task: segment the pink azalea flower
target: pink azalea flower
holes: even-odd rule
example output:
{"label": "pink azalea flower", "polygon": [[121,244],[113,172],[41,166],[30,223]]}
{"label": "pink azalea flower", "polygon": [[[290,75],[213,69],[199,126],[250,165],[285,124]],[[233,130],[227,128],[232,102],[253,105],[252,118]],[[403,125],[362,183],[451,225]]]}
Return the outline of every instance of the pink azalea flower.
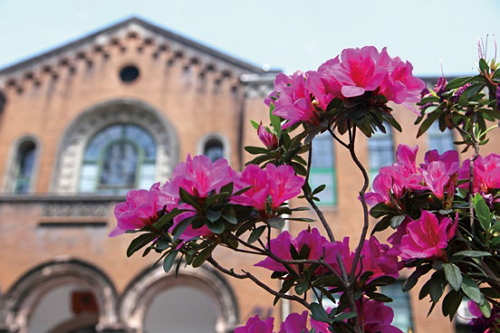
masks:
{"label": "pink azalea flower", "polygon": [[362,299],[361,301],[357,301],[356,304],[360,317],[363,327],[363,332],[370,333],[377,333],[381,332],[388,333],[402,333],[401,330],[391,325],[394,317],[394,311],[389,307],[380,302],[373,300]]}
{"label": "pink azalea flower", "polygon": [[[311,97],[312,90],[318,91],[320,89],[317,85],[322,83],[318,80],[314,79],[309,79],[310,72],[306,73],[301,72],[297,72],[287,78],[280,76],[275,80],[275,91],[269,95],[278,98],[274,101],[275,107],[273,114],[289,120],[282,128],[286,128],[298,122],[307,122],[317,124],[319,120],[319,110],[316,106]],[[267,101],[271,100],[268,97]]]}
{"label": "pink azalea flower", "polygon": [[273,333],[273,326],[274,318],[270,317],[265,320],[261,320],[258,315],[255,316],[248,319],[245,326],[238,327],[234,331],[234,333]]}
{"label": "pink azalea flower", "polygon": [[318,71],[322,76],[327,92],[338,98],[345,99],[361,96],[367,92],[371,92],[384,95],[388,100],[400,104],[419,101],[420,97],[420,93],[425,87],[425,83],[412,75],[412,65],[408,62],[403,62],[399,57],[391,58],[384,47],[380,53],[374,46],[366,46],[362,48],[348,49],[343,50],[340,61],[336,58],[321,65]]}
{"label": "pink azalea flower", "polygon": [[278,146],[278,139],[275,134],[268,132],[261,122],[259,125],[257,132],[258,132],[258,136],[261,141],[269,150],[273,150],[277,148]]}
{"label": "pink azalea flower", "polygon": [[[272,253],[277,257],[284,260],[292,260],[292,256],[290,252],[291,245],[295,248],[296,252],[299,253],[305,244],[309,249],[309,255],[305,258],[300,259],[310,259],[314,260],[319,259],[324,256],[326,251],[325,248],[329,243],[326,238],[320,235],[319,231],[315,227],[311,230],[302,230],[296,238],[292,238],[288,231],[284,231],[274,239],[271,240],[269,247]],[[278,262],[269,257],[255,264],[255,266],[263,267],[273,271],[287,272],[287,270],[283,264]],[[298,265],[290,265],[291,268],[298,272]],[[324,268],[318,268],[319,272]]]}
{"label": "pink azalea flower", "polygon": [[[300,314],[296,313],[292,313],[288,315],[285,321],[281,324],[279,333],[307,333],[311,332],[307,327],[308,312],[305,311]],[[314,327],[317,333],[329,333],[328,324],[323,322],[320,322],[310,318],[311,331]]]}
{"label": "pink azalea flower", "polygon": [[[361,265],[362,267],[363,271],[369,271],[373,272],[369,280],[372,280],[378,277],[387,275],[392,277],[397,278],[402,267],[402,263],[398,262],[398,251],[391,249],[388,245],[380,243],[373,235],[370,239],[364,242],[361,252],[361,264],[358,268],[357,274],[361,273]],[[349,247],[349,238],[345,237],[342,243],[338,244],[332,252],[327,246],[327,257],[326,261],[340,273],[341,273],[340,267],[338,266],[337,259],[338,255],[342,259],[343,265],[347,272],[351,271],[355,256],[355,252],[350,252]]]}
{"label": "pink azalea flower", "polygon": [[202,198],[206,198],[212,191],[218,191],[225,185],[236,180],[237,174],[228,164],[227,160],[221,159],[212,162],[207,156],[201,155],[192,158],[188,155],[186,161],[178,164],[173,173],[170,181],[163,186],[163,191],[173,197],[179,197],[179,189],[182,188],[192,195]]}
{"label": "pink azalea flower", "polygon": [[308,314],[305,310],[302,314],[294,313],[289,314],[284,322],[281,323],[280,329],[279,333],[309,333],[309,330],[307,328],[307,320]]}
{"label": "pink azalea flower", "polygon": [[117,225],[108,236],[112,237],[123,234],[127,230],[136,230],[148,225],[155,223],[159,219],[158,212],[166,208],[168,210],[172,209],[175,203],[175,199],[160,191],[159,182],[151,186],[150,190],[146,190],[142,189],[138,190],[132,190],[127,193],[126,202],[118,203],[114,209],[114,213],[117,220]]}
{"label": "pink azalea flower", "polygon": [[469,311],[474,318],[468,324],[472,326],[471,332],[492,333],[500,331],[500,312],[497,306],[493,305],[490,317],[486,318],[482,313],[476,302],[472,301],[468,301],[468,307]]}
{"label": "pink azalea flower", "polygon": [[446,255],[445,250],[448,245],[448,241],[454,237],[459,222],[446,217],[440,220],[434,215],[427,211],[423,211],[419,220],[409,222],[406,226],[406,233],[401,239],[401,243],[399,249],[401,252],[400,256],[404,260],[419,258],[442,258]]}
{"label": "pink azalea flower", "polygon": [[233,203],[250,206],[254,207],[261,211],[266,211],[266,202],[270,203],[272,208],[276,209],[281,206],[284,202],[300,194],[304,181],[302,177],[296,175],[292,167],[287,165],[276,166],[270,163],[266,165],[265,169],[261,169],[255,165],[248,165],[241,174],[239,181],[235,184],[237,189],[252,186],[249,190],[239,195],[231,197]]}
{"label": "pink azalea flower", "polygon": [[[493,189],[500,188],[500,155],[496,154],[491,154],[485,157],[478,156],[474,162],[474,177],[473,186],[475,193],[485,194],[489,193]],[[465,160],[459,173],[459,179],[470,179],[470,164],[469,160]],[[465,183],[459,187],[468,188],[469,184]]]}

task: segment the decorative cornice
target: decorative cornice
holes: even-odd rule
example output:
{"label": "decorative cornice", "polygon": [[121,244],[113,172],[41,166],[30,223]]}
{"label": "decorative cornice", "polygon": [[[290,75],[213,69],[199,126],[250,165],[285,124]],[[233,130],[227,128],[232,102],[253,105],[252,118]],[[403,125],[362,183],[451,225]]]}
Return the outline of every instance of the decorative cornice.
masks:
{"label": "decorative cornice", "polygon": [[[160,27],[154,25],[136,17],[132,17],[109,27],[97,31],[86,36],[52,50],[0,70],[0,88],[12,88],[21,94],[28,82],[36,86],[40,85],[43,77],[49,76],[56,80],[60,75],[62,70],[66,71],[70,74],[74,74],[81,62],[90,68],[99,57],[106,59],[110,57],[112,49],[119,49],[118,54],[128,51],[132,44],[136,53],[146,53],[155,59],[164,59],[170,65],[182,59],[184,65],[196,65],[203,69],[202,73],[207,72],[215,72],[222,78],[238,78],[243,74],[265,74],[265,70],[257,66],[233,57],[207,46]],[[135,40],[134,44],[129,42]]]}

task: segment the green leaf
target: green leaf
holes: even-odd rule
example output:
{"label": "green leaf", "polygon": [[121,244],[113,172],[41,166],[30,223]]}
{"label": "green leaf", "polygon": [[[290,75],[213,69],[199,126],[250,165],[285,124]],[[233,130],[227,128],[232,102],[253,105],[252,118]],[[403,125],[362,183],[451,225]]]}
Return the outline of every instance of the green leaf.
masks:
{"label": "green leaf", "polygon": [[177,250],[172,250],[166,256],[163,262],[163,268],[166,273],[170,272],[169,271],[172,267],[175,262],[176,257],[179,251]]}
{"label": "green leaf", "polygon": [[444,316],[449,316],[451,321],[454,317],[454,316],[458,309],[461,303],[463,298],[462,294],[455,291],[456,290],[451,290],[444,298],[442,304],[442,312]]}
{"label": "green leaf", "polygon": [[479,61],[479,67],[481,72],[489,72],[489,67],[485,59],[481,58]]}
{"label": "green leaf", "polygon": [[201,208],[195,197],[188,193],[185,189],[181,187],[180,190],[180,196],[182,201],[192,206],[198,211],[202,210],[201,209]]}
{"label": "green leaf", "polygon": [[305,293],[309,288],[309,282],[307,281],[303,281],[295,285],[295,292],[299,295],[301,295]]}
{"label": "green leaf", "polygon": [[460,251],[455,253],[451,256],[452,258],[457,257],[463,257],[461,256],[468,257],[476,258],[480,257],[491,256],[491,253],[484,251],[465,250],[464,251]]}
{"label": "green leaf", "polygon": [[225,209],[227,210],[222,211],[222,218],[231,224],[235,225],[238,224],[238,221],[236,217],[236,213],[234,209],[232,207],[229,209]]}
{"label": "green leaf", "polygon": [[129,257],[134,253],[139,250],[143,247],[151,243],[154,239],[158,237],[158,236],[152,233],[144,233],[146,234],[142,234],[133,240],[132,241],[127,249],[127,257]]}
{"label": "green leaf", "polygon": [[318,194],[319,193],[325,189],[326,187],[326,185],[324,184],[319,186],[313,190],[312,195]]}
{"label": "green leaf", "polygon": [[332,321],[329,317],[327,312],[325,310],[319,303],[315,302],[314,302],[310,304],[311,317],[315,320],[328,323]]}
{"label": "green leaf", "polygon": [[427,117],[422,123],[419,128],[417,134],[417,138],[424,134],[428,129],[435,121],[441,114],[442,112],[435,111],[437,112],[430,113]]}
{"label": "green leaf", "polygon": [[487,318],[489,318],[491,315],[491,306],[489,302],[487,301],[482,302],[484,303],[478,304],[478,305],[483,315]]}
{"label": "green leaf", "polygon": [[252,243],[256,241],[260,238],[262,234],[267,228],[267,226],[263,225],[253,230],[250,235],[248,239],[248,243]]}
{"label": "green leaf", "polygon": [[464,293],[472,300],[479,304],[482,300],[482,295],[476,283],[469,276],[465,275],[462,282],[461,288]]}
{"label": "green leaf", "polygon": [[194,219],[194,217],[190,217],[182,221],[174,228],[173,233],[173,242],[177,240],[182,234],[185,230],[192,222]]}
{"label": "green leaf", "polygon": [[282,229],[283,228],[285,224],[285,220],[282,218],[278,216],[274,217],[273,217],[267,220],[267,223],[270,227],[278,229]]}
{"label": "green leaf", "polygon": [[469,77],[461,77],[453,79],[446,85],[446,90],[450,90],[455,89],[461,87],[467,83],[472,80],[473,77]]}
{"label": "green leaf", "polygon": [[222,214],[221,211],[209,210],[206,211],[206,215],[207,219],[211,222],[213,222],[218,221]]}
{"label": "green leaf", "polygon": [[221,220],[217,220],[211,223],[206,223],[206,225],[209,229],[212,232],[216,234],[220,234],[224,232],[225,228],[224,222]]}
{"label": "green leaf", "polygon": [[432,269],[432,265],[431,264],[428,264],[417,267],[415,270],[407,279],[403,284],[403,286],[402,291],[406,292],[412,289],[416,284],[421,276],[426,274]]}
{"label": "green leaf", "polygon": [[390,226],[394,229],[398,228],[403,222],[405,220],[406,216],[407,215],[396,215],[398,216],[393,216],[390,221]]}
{"label": "green leaf", "polygon": [[341,313],[337,316],[334,317],[333,322],[339,322],[344,321],[349,319],[354,318],[358,315],[357,314],[352,312],[347,312],[349,313]]}
{"label": "green leaf", "polygon": [[254,128],[256,130],[258,130],[260,124],[253,120],[250,120],[251,124]]}
{"label": "green leaf", "polygon": [[476,215],[478,219],[483,227],[484,230],[489,230],[489,229],[491,225],[491,220],[492,218],[491,213],[483,197],[478,193],[474,196],[473,201],[474,207]]}
{"label": "green leaf", "polygon": [[371,217],[372,216],[375,218],[379,218],[385,215],[391,215],[395,214],[395,210],[391,207],[383,203],[380,203],[376,205],[370,210]]}
{"label": "green leaf", "polygon": [[454,290],[458,292],[460,290],[462,282],[462,275],[460,270],[459,267],[452,263],[446,263],[443,265],[446,278],[446,279],[450,285]]}
{"label": "green leaf", "polygon": [[383,294],[374,292],[366,292],[366,295],[372,299],[373,299],[380,302],[392,302],[393,300],[393,299]]}
{"label": "green leaf", "polygon": [[249,153],[254,155],[261,154],[265,154],[269,153],[268,149],[262,147],[250,146],[245,146],[244,149]]}
{"label": "green leaf", "polygon": [[384,286],[392,284],[397,280],[395,278],[388,276],[382,276],[374,279],[367,285],[372,286]]}
{"label": "green leaf", "polygon": [[273,114],[274,109],[275,107],[273,103],[272,103],[270,107],[269,114],[271,125],[278,138],[281,136],[281,131],[282,133],[281,126],[281,119],[280,117]]}
{"label": "green leaf", "polygon": [[172,211],[161,216],[152,226],[157,229],[159,229],[163,227],[173,220],[173,218],[179,215],[184,212],[189,211],[187,210],[186,210],[174,208]]}
{"label": "green leaf", "polygon": [[218,244],[215,243],[211,244],[201,251],[198,254],[195,258],[192,263],[192,266],[196,268],[197,267],[201,266],[210,256],[213,251],[217,245]]}

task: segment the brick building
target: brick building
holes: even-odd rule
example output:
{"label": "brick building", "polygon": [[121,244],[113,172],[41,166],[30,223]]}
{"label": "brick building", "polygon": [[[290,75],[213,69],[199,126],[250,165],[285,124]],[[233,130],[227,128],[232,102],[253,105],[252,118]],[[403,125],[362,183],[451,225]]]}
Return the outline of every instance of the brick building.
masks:
{"label": "brick building", "polygon": [[[195,269],[181,268],[178,278],[164,273],[161,266],[154,266],[155,256],[126,258],[125,251],[132,237],[107,238],[115,223],[112,209],[128,189],[140,187],[145,188],[154,182],[168,179],[171,171],[188,153],[227,158],[235,169],[241,169],[248,157],[243,154],[243,145],[260,145],[248,120],[265,119],[268,111],[261,99],[271,90],[276,72],[269,72],[136,18],[132,18],[0,71],[0,241],[2,248],[0,264],[0,332],[84,333],[89,332],[228,332],[254,314],[281,316],[291,311],[301,311],[296,305],[283,302],[271,309],[272,297],[250,282],[230,280],[208,266]],[[317,151],[323,151],[321,163],[312,168],[312,182],[327,182],[329,186],[322,196],[324,209],[337,235],[355,234],[359,231],[360,209],[356,202],[361,177],[355,174],[347,152],[338,147],[327,137],[316,138]],[[438,145],[452,149],[452,135],[433,132],[419,141],[415,139],[416,128],[402,134],[396,133],[359,141],[359,156],[372,170],[391,162],[395,143],[420,144],[421,150]],[[415,332],[454,332],[454,327],[436,311],[426,319],[428,305],[412,295],[396,305],[409,311],[400,318],[402,325],[411,325]],[[257,276],[266,280],[270,275],[265,270],[252,268],[253,262],[242,254],[222,254],[224,266],[254,270]],[[414,115],[401,107],[396,116],[405,128],[412,127]],[[304,226],[290,225],[292,233]]]}

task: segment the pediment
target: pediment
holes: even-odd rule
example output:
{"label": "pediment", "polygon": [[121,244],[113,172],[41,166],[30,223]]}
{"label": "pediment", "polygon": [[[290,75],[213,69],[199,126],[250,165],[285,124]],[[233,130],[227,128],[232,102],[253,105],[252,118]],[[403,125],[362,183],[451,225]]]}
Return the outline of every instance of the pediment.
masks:
{"label": "pediment", "polygon": [[155,58],[159,57],[166,61],[173,61],[180,58],[187,63],[195,64],[204,68],[208,71],[216,72],[222,77],[229,77],[238,78],[244,74],[263,74],[267,72],[255,65],[233,57],[219,51],[170,31],[134,17],[121,22],[34,57],[0,70],[0,88],[16,88],[20,91],[26,81],[31,81],[35,85],[40,85],[42,75],[58,76],[58,72],[62,70],[74,70],[78,62],[86,62],[90,64],[97,57],[109,57],[119,53],[110,51],[114,49],[125,51],[130,45],[134,45],[135,51],[143,53]]}

